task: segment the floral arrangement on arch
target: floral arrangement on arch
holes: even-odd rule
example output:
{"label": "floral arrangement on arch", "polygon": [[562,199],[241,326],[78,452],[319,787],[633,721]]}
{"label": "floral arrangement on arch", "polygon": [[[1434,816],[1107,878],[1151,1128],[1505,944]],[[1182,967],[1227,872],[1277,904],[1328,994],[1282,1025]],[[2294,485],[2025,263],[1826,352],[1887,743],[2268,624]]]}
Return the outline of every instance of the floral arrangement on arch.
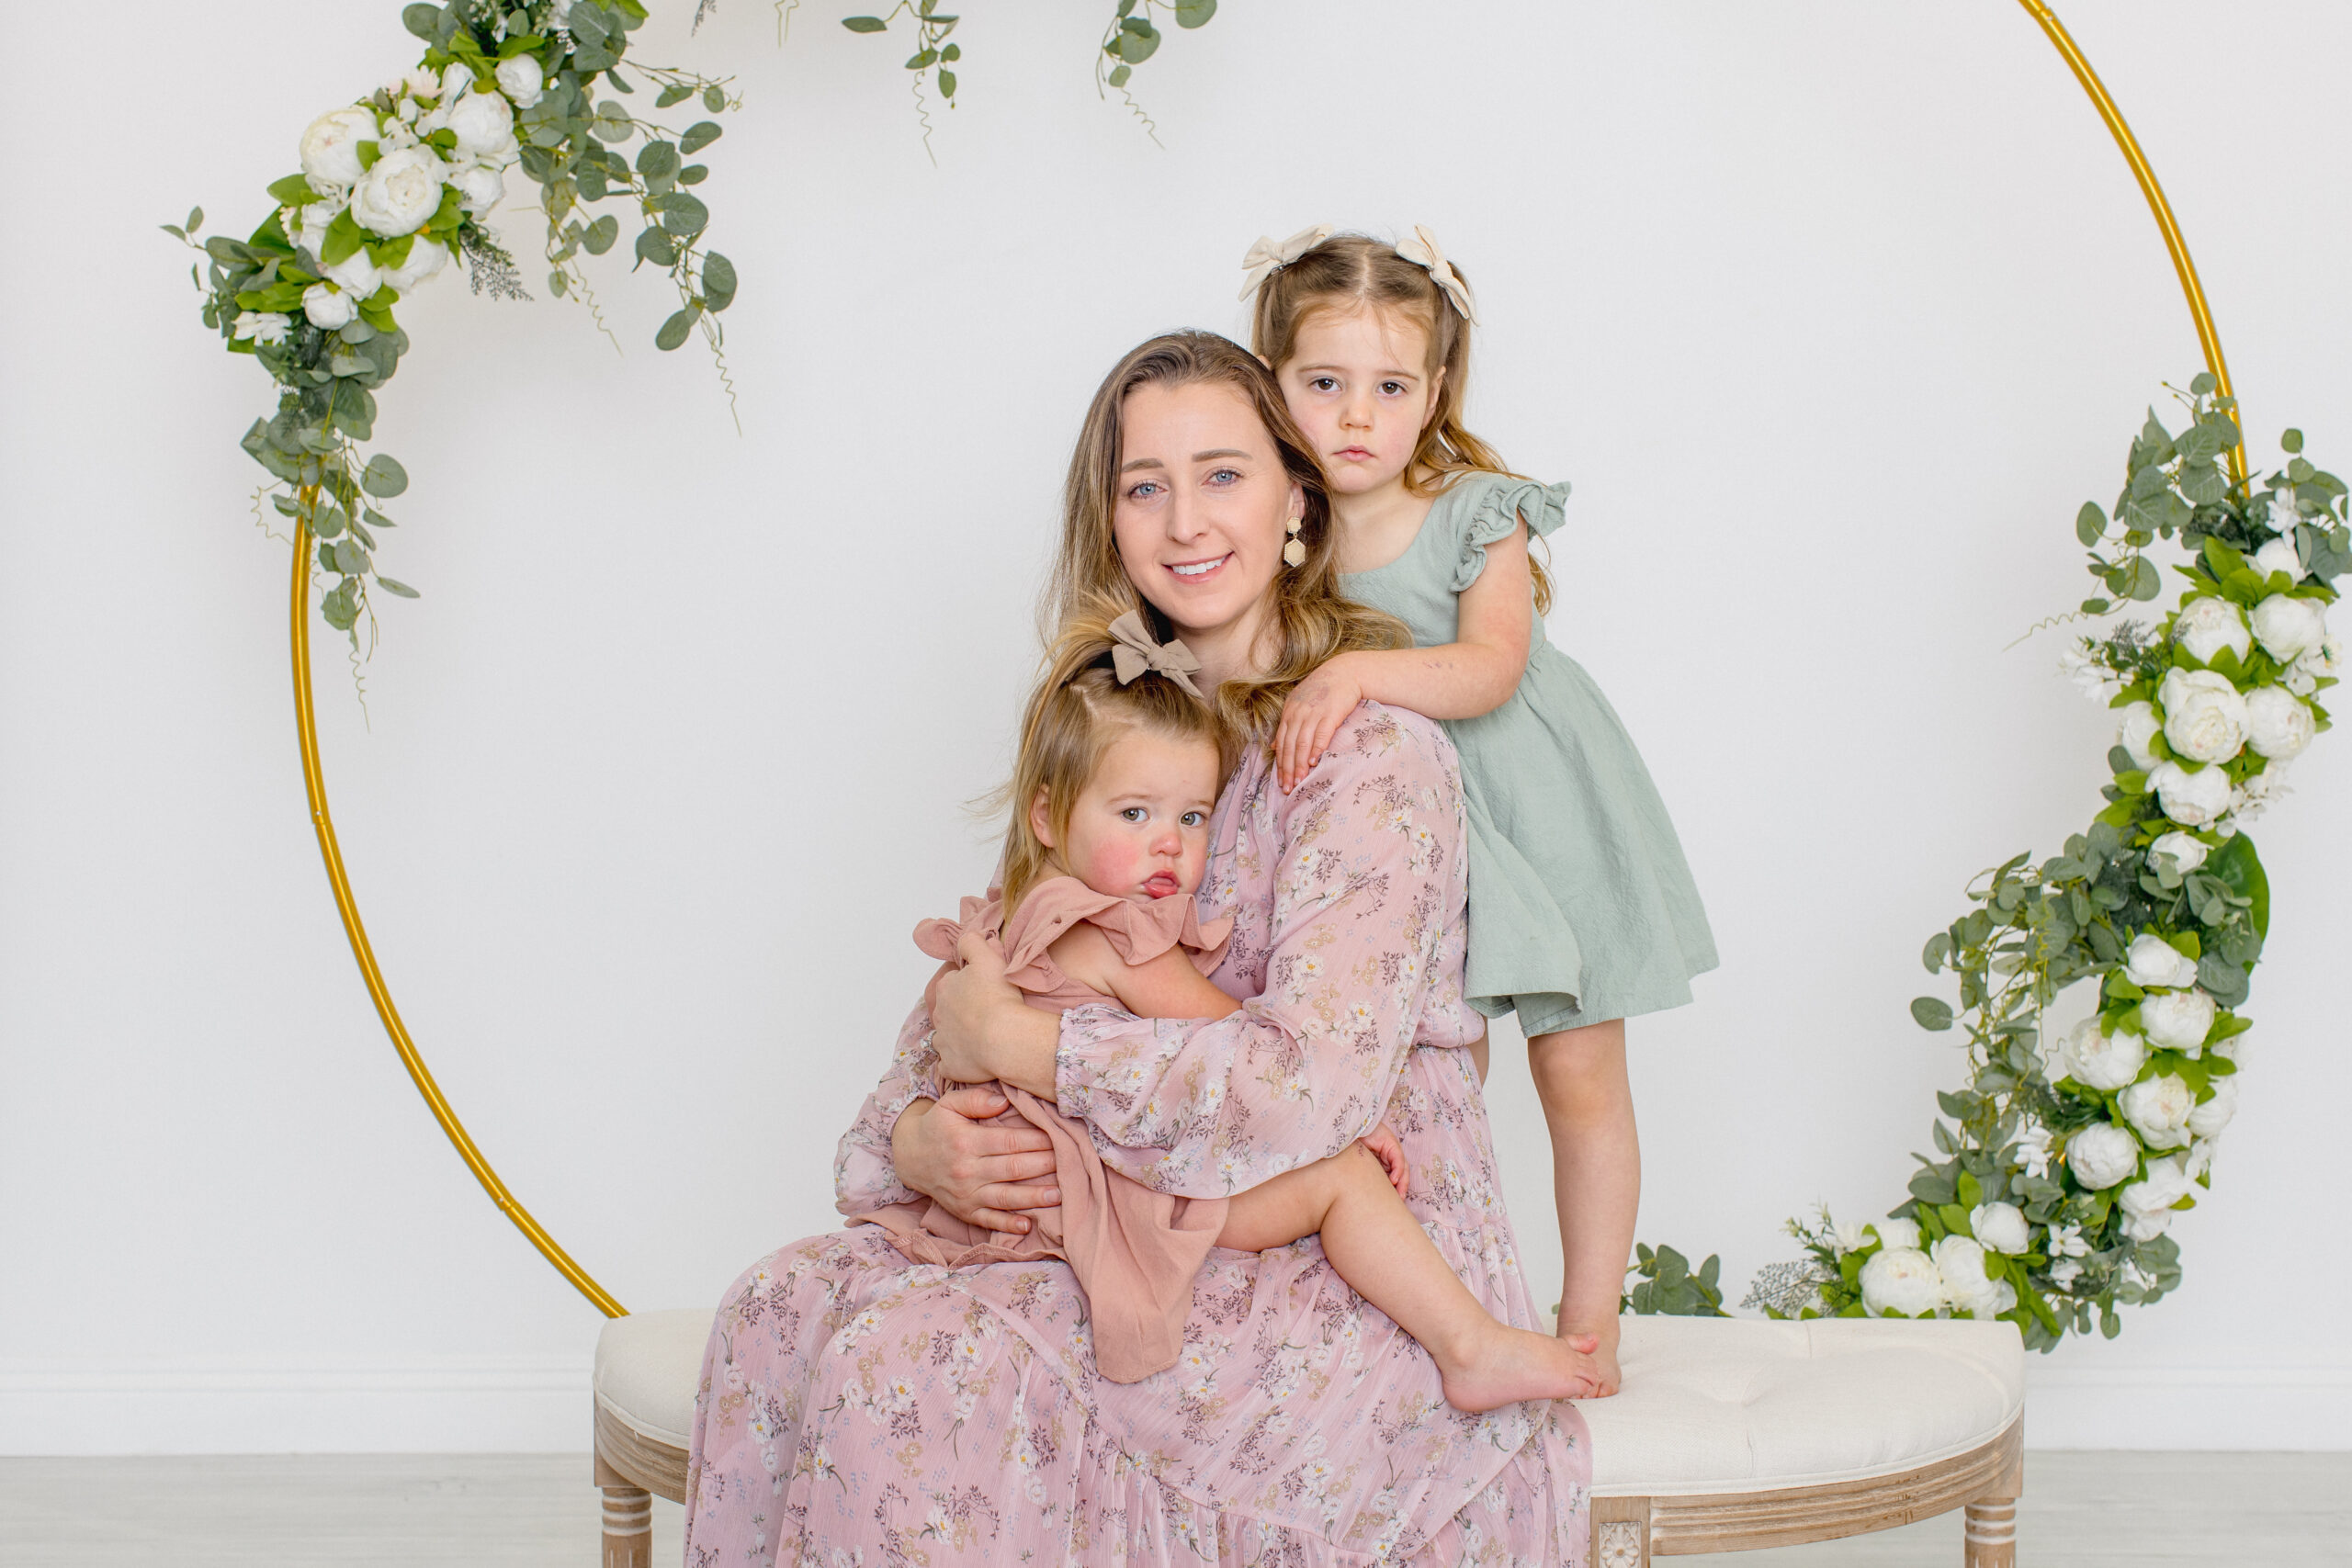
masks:
{"label": "floral arrangement on arch", "polygon": [[[2191,422],[2176,434],[2151,415],[2130,448],[2125,486],[2110,513],[2086,503],[2076,525],[2106,594],[2084,601],[2083,616],[2159,597],[2163,578],[2144,552],[2160,538],[2188,547],[2178,605],[2157,625],[2132,619],[2074,644],[2064,664],[2120,716],[2104,810],[2050,860],[2018,855],[1978,879],[1972,910],[1926,943],[1924,966],[1958,975],[1960,1008],[1930,996],[1913,1002],[1914,1019],[1929,1031],[1964,1025],[1970,1082],[1939,1098],[1935,1158],[1922,1156],[1906,1201],[1875,1224],[1791,1221],[1807,1256],[1761,1271],[1747,1302],[1777,1315],[1959,1316],[2011,1320],[2033,1348],[2052,1348],[2067,1331],[2118,1333],[2118,1305],[2155,1302],[2181,1279],[2173,1220],[2210,1184],[2216,1144],[2237,1107],[2251,977],[2269,927],[2267,879],[2245,826],[2285,792],[2285,769],[2330,723],[2318,697],[2340,677],[2344,646],[2325,626],[2335,578],[2352,564],[2344,482],[2304,459],[2299,432],[2285,433],[2286,465],[2257,486],[2224,466],[2242,447],[2233,402],[2200,374],[2183,398]],[[2063,989],[2086,980],[2099,992],[2095,1013],[2054,1038],[2044,1016]]]}

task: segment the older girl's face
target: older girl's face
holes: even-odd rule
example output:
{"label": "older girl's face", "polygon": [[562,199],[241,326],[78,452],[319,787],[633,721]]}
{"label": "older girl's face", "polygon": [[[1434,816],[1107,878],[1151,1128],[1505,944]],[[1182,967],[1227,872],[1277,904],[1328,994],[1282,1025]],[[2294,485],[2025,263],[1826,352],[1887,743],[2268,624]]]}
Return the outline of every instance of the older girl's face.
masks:
{"label": "older girl's face", "polygon": [[1214,382],[1172,386],[1146,385],[1127,394],[1122,406],[1117,500],[1114,513],[1114,543],[1130,581],[1205,660],[1219,642],[1250,649],[1283,561],[1287,521],[1303,508],[1305,495],[1282,466],[1278,448],[1251,404],[1236,389]]}

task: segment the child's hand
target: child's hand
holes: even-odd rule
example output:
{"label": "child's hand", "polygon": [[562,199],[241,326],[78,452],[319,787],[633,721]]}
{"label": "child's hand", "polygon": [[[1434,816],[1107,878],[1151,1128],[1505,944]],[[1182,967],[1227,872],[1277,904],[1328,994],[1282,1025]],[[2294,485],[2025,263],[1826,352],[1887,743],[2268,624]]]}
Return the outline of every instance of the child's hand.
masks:
{"label": "child's hand", "polygon": [[1287,696],[1273,741],[1278,786],[1287,795],[1313,769],[1340,726],[1364,698],[1361,683],[1351,672],[1351,655],[1341,654],[1329,660],[1297,684]]}
{"label": "child's hand", "polygon": [[1408,1195],[1409,1185],[1409,1171],[1398,1135],[1384,1122],[1359,1141],[1379,1160],[1400,1198]]}

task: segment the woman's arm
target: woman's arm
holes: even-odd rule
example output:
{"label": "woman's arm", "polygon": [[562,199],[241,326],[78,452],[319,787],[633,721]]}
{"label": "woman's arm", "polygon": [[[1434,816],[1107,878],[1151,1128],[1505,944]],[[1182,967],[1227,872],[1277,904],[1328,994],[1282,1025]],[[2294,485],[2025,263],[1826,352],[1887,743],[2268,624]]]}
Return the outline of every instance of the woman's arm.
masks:
{"label": "woman's arm", "polygon": [[1232,809],[1243,813],[1239,846],[1230,869],[1243,912],[1234,941],[1246,983],[1263,974],[1262,992],[1227,1018],[1206,1022],[1137,1019],[1103,1006],[1075,1009],[1061,1018],[1056,1097],[1064,1115],[1091,1122],[1105,1164],[1159,1190],[1198,1198],[1227,1195],[1343,1149],[1375,1125],[1438,987],[1457,983],[1458,953],[1466,875],[1462,798],[1452,745],[1433,723],[1366,706],[1340,728],[1325,766],[1294,795],[1272,795],[1258,761],[1245,761]]}
{"label": "woman's arm", "polygon": [[1365,699],[1442,719],[1466,718],[1487,713],[1510,697],[1522,677],[1532,644],[1532,594],[1527,529],[1522,520],[1510,536],[1485,546],[1486,569],[1458,594],[1457,640],[1437,647],[1346,652],[1329,660],[1297,685],[1287,698],[1273,744],[1277,781],[1285,792],[1293,790],[1322,756],[1338,727]]}

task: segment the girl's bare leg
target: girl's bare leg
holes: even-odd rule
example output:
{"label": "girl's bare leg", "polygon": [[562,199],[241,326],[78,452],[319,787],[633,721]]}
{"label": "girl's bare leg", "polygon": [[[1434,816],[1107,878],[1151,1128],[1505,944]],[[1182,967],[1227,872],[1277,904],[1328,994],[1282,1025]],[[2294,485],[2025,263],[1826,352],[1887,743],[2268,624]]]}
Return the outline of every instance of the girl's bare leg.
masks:
{"label": "girl's bare leg", "polygon": [[1600,1395],[1618,1392],[1619,1306],[1626,1262],[1634,1242],[1640,1182],[1638,1135],[1626,1067],[1623,1020],[1616,1020],[1538,1036],[1530,1041],[1531,1066],[1549,1126],[1554,1154],[1555,1198],[1562,1237],[1564,1273],[1557,1334],[1596,1338]]}
{"label": "girl's bare leg", "polygon": [[1358,1143],[1334,1157],[1284,1174],[1232,1199],[1218,1245],[1238,1250],[1262,1251],[1320,1232],[1324,1252],[1340,1277],[1419,1341],[1437,1361],[1448,1403],[1474,1413],[1524,1400],[1588,1396],[1597,1387],[1593,1359],[1561,1339],[1500,1324],[1482,1307],[1415,1222],[1375,1156]]}

